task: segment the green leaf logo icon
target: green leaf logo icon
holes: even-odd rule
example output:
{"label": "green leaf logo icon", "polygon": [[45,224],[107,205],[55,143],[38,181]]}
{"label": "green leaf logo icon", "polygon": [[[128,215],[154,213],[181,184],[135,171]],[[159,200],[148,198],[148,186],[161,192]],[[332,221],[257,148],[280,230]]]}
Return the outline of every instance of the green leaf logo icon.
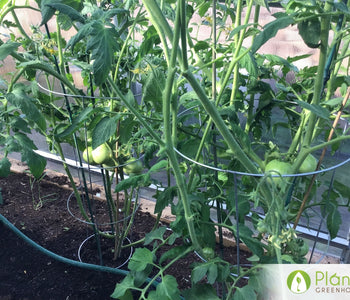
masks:
{"label": "green leaf logo icon", "polygon": [[310,288],[311,282],[310,276],[305,272],[301,270],[296,270],[289,274],[288,278],[287,279],[287,285],[290,291],[295,294],[300,294],[304,293]]}

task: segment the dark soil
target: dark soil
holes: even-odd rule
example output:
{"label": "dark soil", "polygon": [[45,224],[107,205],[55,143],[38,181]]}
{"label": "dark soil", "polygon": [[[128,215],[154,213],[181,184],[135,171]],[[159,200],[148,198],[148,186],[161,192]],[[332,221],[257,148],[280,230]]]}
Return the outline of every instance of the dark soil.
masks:
{"label": "dark soil", "polygon": [[[0,299],[28,300],[35,299],[109,299],[117,282],[121,281],[123,277],[118,275],[102,272],[92,271],[60,262],[40,252],[25,242],[10,230],[2,223],[0,223]],[[12,174],[6,178],[0,178],[0,195],[2,199],[0,203],[0,213],[5,217],[26,235],[40,245],[51,251],[69,259],[78,260],[78,249],[82,242],[92,234],[91,227],[79,221],[70,214],[67,209],[67,200],[72,192],[59,186],[67,183],[66,177],[55,177],[50,179],[51,181],[44,180],[40,181],[40,190],[37,183],[35,188],[30,189],[31,179],[25,174]],[[180,260],[167,273],[175,276],[181,289],[185,289],[190,287],[191,264],[199,259],[194,253],[184,259]],[[137,211],[130,240],[135,241],[143,237],[155,225],[155,219],[148,213]],[[85,253],[81,253],[82,259],[90,263],[96,263]],[[229,248],[228,252],[234,261],[235,253],[234,248]],[[40,207],[35,208],[40,199],[44,200]],[[88,249],[88,244],[95,239],[91,238],[84,246]],[[123,254],[128,257],[131,250]],[[122,263],[112,261],[113,265]],[[108,256],[104,256],[104,260],[108,260]],[[127,269],[127,263],[122,269]],[[69,208],[74,212],[75,208]],[[104,261],[106,265],[110,262]]]}

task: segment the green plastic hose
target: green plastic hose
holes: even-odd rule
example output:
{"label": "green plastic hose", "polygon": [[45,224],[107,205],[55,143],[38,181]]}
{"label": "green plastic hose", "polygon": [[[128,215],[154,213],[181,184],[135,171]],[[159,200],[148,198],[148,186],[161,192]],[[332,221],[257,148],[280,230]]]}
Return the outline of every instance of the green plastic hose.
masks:
{"label": "green plastic hose", "polygon": [[[129,271],[103,266],[93,264],[85,263],[78,261],[66,258],[55,253],[41,246],[28,237],[18,229],[0,213],[0,221],[8,228],[21,238],[27,243],[42,253],[56,260],[73,266],[96,271],[100,271],[125,276],[129,274]],[[152,285],[157,286],[159,282],[153,280]],[[152,280],[148,277],[147,281],[149,282]]]}

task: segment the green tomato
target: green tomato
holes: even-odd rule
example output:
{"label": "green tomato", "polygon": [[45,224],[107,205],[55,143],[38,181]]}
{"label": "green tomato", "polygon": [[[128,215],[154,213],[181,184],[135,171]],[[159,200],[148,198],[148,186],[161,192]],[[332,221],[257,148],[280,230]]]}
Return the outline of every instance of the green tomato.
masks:
{"label": "green tomato", "polygon": [[213,259],[215,255],[214,251],[213,249],[209,247],[206,247],[202,249],[202,253],[205,259],[208,260]]}
{"label": "green tomato", "polygon": [[268,232],[268,227],[264,221],[265,220],[259,220],[257,224],[257,229],[259,233],[263,233],[263,234]]}
{"label": "green tomato", "polygon": [[292,167],[289,163],[277,160],[272,160],[266,165],[265,169],[265,173],[273,175],[280,175],[272,178],[273,182],[278,185],[279,184],[281,183],[283,179],[279,176],[292,173]]}
{"label": "green tomato", "polygon": [[306,253],[308,253],[310,249],[309,250],[309,246],[307,242],[303,241],[303,242],[299,250],[299,252],[300,256],[304,256],[308,254]]}
{"label": "green tomato", "polygon": [[105,143],[92,150],[92,157],[95,163],[98,164],[103,164],[109,161],[113,158],[113,153],[109,146]]}
{"label": "green tomato", "polygon": [[125,166],[123,168],[124,173],[128,175],[131,174],[141,174],[143,169],[143,165],[141,161],[137,159],[133,158],[132,158],[127,161]]}
{"label": "green tomato", "polygon": [[318,163],[317,159],[311,154],[309,154],[305,159],[301,165],[299,169],[299,172],[302,173],[307,173],[315,171]]}
{"label": "green tomato", "polygon": [[91,146],[88,146],[88,147],[84,149],[83,154],[83,159],[90,164],[95,164],[95,162],[93,158],[92,153],[93,150]]}

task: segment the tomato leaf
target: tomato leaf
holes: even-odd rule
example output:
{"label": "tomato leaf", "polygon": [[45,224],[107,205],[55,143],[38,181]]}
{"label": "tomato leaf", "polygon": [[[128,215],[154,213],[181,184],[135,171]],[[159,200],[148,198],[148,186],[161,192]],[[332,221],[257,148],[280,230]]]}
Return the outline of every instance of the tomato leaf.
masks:
{"label": "tomato leaf", "polygon": [[262,257],[264,253],[264,250],[261,243],[256,239],[251,236],[253,236],[253,232],[247,227],[243,225],[240,225],[239,229],[240,233],[240,238],[249,248],[253,253],[260,257]]}
{"label": "tomato leaf", "polygon": [[118,183],[115,188],[115,192],[120,192],[128,189],[132,187],[143,186],[149,185],[150,181],[150,175],[148,172],[140,175],[129,176],[131,177],[126,178]]}
{"label": "tomato leaf", "polygon": [[204,16],[207,12],[209,9],[211,5],[210,1],[203,1],[200,6],[198,10],[198,15],[199,13],[200,17],[204,17]]}
{"label": "tomato leaf", "polygon": [[46,5],[58,11],[63,14],[67,15],[72,21],[77,21],[81,23],[85,23],[85,19],[80,13],[70,6],[67,5],[62,3],[48,3]]}
{"label": "tomato leaf", "polygon": [[143,100],[146,102],[150,102],[154,108],[157,112],[161,112],[162,106],[162,97],[165,86],[165,81],[166,81],[165,77],[164,72],[165,71],[160,68],[156,69],[152,69],[151,73],[148,76],[145,83],[143,90]]}
{"label": "tomato leaf", "polygon": [[330,202],[330,205],[327,205],[328,214],[327,217],[327,228],[329,232],[331,240],[332,239],[334,239],[336,237],[340,227],[342,220],[340,212],[338,210],[337,204],[333,202]]}
{"label": "tomato leaf", "polygon": [[8,158],[6,157],[5,157],[0,160],[0,177],[7,177],[10,173],[11,164]]}
{"label": "tomato leaf", "polygon": [[98,86],[105,82],[109,72],[113,66],[114,56],[114,52],[120,48],[117,41],[119,37],[118,33],[112,23],[108,23],[104,24],[102,21],[98,20],[93,22],[90,24],[91,28],[90,35],[91,35],[87,42],[87,51],[91,51],[91,59],[94,60],[93,65],[94,81]]}
{"label": "tomato leaf", "polygon": [[162,255],[159,261],[159,264],[161,264],[167,260],[169,259],[173,259],[182,254],[187,248],[187,246],[181,245],[172,248],[166,252]]}
{"label": "tomato leaf", "polygon": [[284,16],[280,16],[275,20],[271,22],[264,26],[263,31],[260,32],[255,38],[252,45],[251,52],[254,53],[264,44],[269,40],[276,35],[279,30],[285,28],[294,23],[294,19],[291,16],[287,15],[282,15]]}
{"label": "tomato leaf", "polygon": [[294,101],[303,108],[308,110],[312,112],[322,119],[329,120],[329,111],[325,108],[319,105],[307,103],[307,102],[295,99],[292,101]]}
{"label": "tomato leaf", "polygon": [[257,299],[257,296],[253,288],[249,285],[248,285],[241,288],[237,288],[233,298],[235,300],[244,300],[248,299],[253,300]]}
{"label": "tomato leaf", "polygon": [[[247,23],[249,24],[240,25],[236,27],[231,31],[229,36],[228,39],[231,39],[237,34],[241,31],[253,25],[253,23]],[[209,48],[208,46],[207,48]]]}
{"label": "tomato leaf", "polygon": [[220,300],[220,299],[217,295],[216,291],[211,285],[207,284],[195,284],[192,288],[184,291],[184,295],[185,299],[192,299],[211,300]]}
{"label": "tomato leaf", "polygon": [[31,172],[34,176],[36,178],[40,178],[46,166],[46,159],[34,152],[37,148],[31,139],[24,134],[18,133],[17,132],[14,136],[15,141],[16,140],[20,147],[20,149],[22,161],[27,163]]}
{"label": "tomato leaf", "polygon": [[75,46],[79,41],[88,36],[89,36],[92,29],[89,23],[88,23],[79,28],[79,30],[76,35],[75,35],[69,40],[67,44],[67,48],[71,48],[71,51],[73,51]]}
{"label": "tomato leaf", "polygon": [[160,161],[155,164],[150,168],[150,172],[156,172],[160,170],[167,169],[168,167],[168,161],[166,160],[162,160]]}
{"label": "tomato leaf", "polygon": [[[350,200],[350,187],[347,185],[337,180],[335,180],[333,184],[333,189],[340,194],[342,198],[347,198],[349,202]],[[344,202],[344,199],[343,200]]]}
{"label": "tomato leaf", "polygon": [[88,119],[90,115],[94,112],[94,109],[92,107],[88,107],[81,111],[79,115],[72,120],[72,124],[68,126],[65,130],[57,135],[57,138],[64,138],[72,134],[80,127],[82,123]]}
{"label": "tomato leaf", "polygon": [[255,4],[255,5],[259,5],[263,7],[267,8],[268,11],[270,11],[269,9],[268,0],[254,0]]}
{"label": "tomato leaf", "polygon": [[171,275],[165,275],[162,279],[161,283],[157,285],[156,291],[157,299],[168,300],[174,300],[181,299],[180,294],[178,289],[178,285],[176,279]]}
{"label": "tomato leaf", "polygon": [[1,45],[0,48],[0,60],[3,60],[14,51],[18,49],[18,48],[21,44],[19,43],[8,41],[7,42]]}
{"label": "tomato leaf", "polygon": [[35,103],[36,100],[28,96],[25,91],[25,87],[22,85],[18,85],[11,92],[6,95],[6,99],[16,107],[24,114],[27,119],[36,124],[41,130],[46,131],[46,121],[45,119],[36,106]]}
{"label": "tomato leaf", "polygon": [[97,124],[92,133],[92,148],[94,149],[96,148],[107,141],[111,136],[115,134],[117,130],[118,120],[120,119],[120,115],[115,115],[117,116],[111,117],[107,116],[101,119]]}
{"label": "tomato leaf", "polygon": [[146,268],[148,264],[152,264],[155,258],[154,254],[148,249],[146,248],[137,248],[134,253],[129,262],[128,267],[130,270],[135,271],[142,271]]}
{"label": "tomato leaf", "polygon": [[157,191],[156,195],[155,196],[157,200],[156,203],[154,211],[154,213],[158,213],[162,212],[165,207],[171,203],[173,203],[173,201],[175,197],[177,194],[177,187],[175,186],[172,186],[165,188],[164,191]]}
{"label": "tomato leaf", "polygon": [[214,263],[210,265],[208,269],[207,279],[209,284],[214,284],[218,276],[218,266]]}
{"label": "tomato leaf", "polygon": [[157,240],[164,241],[164,237],[163,239],[164,233],[165,233],[167,228],[165,227],[160,227],[146,234],[145,239],[144,245],[148,245],[153,242],[151,241]]}
{"label": "tomato leaf", "polygon": [[121,281],[121,282],[117,284],[115,288],[113,293],[112,293],[111,297],[115,299],[121,299],[126,295],[129,290],[135,287],[134,282],[134,280],[130,273]]}
{"label": "tomato leaf", "polygon": [[[42,20],[40,26],[44,25],[45,24],[52,18],[55,13],[56,9],[50,6],[50,5],[54,4],[52,0],[42,0],[40,6],[40,8],[42,16]],[[56,1],[59,2],[59,1],[60,0]]]}
{"label": "tomato leaf", "polygon": [[198,265],[192,270],[191,277],[193,283],[196,283],[203,279],[206,274],[207,274],[209,267],[208,263],[203,263]]}
{"label": "tomato leaf", "polygon": [[340,11],[347,15],[349,15],[350,13],[350,12],[347,6],[344,2],[335,2],[334,5],[335,8]]}

